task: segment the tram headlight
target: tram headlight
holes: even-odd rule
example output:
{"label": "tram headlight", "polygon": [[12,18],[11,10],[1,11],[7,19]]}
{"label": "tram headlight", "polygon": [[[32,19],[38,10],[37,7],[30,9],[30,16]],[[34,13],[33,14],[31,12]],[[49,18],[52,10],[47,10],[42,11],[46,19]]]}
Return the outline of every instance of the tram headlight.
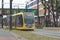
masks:
{"label": "tram headlight", "polygon": [[26,24],[27,29],[28,28],[32,28],[34,24]]}

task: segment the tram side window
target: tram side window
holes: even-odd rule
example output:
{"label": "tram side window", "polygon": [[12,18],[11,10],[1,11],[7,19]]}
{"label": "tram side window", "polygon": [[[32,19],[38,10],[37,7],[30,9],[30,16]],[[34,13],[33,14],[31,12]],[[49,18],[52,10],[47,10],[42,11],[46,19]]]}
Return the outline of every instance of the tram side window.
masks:
{"label": "tram side window", "polygon": [[23,19],[22,15],[19,15],[18,18],[19,22],[18,25],[19,27],[23,26]]}

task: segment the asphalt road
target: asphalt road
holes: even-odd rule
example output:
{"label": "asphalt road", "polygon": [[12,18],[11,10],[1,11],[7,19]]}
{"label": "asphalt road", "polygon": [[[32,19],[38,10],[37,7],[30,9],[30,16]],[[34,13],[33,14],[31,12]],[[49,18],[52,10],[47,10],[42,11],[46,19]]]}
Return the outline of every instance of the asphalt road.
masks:
{"label": "asphalt road", "polygon": [[[51,37],[56,38],[60,38],[60,31],[56,30],[47,30],[41,29],[37,29],[33,31],[32,32],[32,33],[42,35]],[[31,31],[30,30],[30,32],[31,32]]]}
{"label": "asphalt road", "polygon": [[8,32],[4,31],[6,30],[1,30],[0,28],[0,40],[16,40],[16,39],[13,35]]}

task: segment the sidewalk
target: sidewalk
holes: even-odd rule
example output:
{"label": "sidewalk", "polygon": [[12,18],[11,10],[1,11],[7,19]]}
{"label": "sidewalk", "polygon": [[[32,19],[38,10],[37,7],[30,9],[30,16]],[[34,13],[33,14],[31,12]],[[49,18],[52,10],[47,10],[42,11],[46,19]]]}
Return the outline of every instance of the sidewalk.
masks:
{"label": "sidewalk", "polygon": [[13,33],[8,31],[6,31],[2,29],[0,29],[0,40],[26,40],[26,39]]}

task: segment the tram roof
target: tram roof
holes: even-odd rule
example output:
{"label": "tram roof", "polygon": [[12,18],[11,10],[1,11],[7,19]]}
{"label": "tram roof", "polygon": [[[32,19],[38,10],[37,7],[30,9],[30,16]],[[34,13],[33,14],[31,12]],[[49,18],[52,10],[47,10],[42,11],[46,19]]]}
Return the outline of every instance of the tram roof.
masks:
{"label": "tram roof", "polygon": [[23,14],[23,12],[19,12],[21,13],[12,14],[12,16],[16,16],[22,14]]}

